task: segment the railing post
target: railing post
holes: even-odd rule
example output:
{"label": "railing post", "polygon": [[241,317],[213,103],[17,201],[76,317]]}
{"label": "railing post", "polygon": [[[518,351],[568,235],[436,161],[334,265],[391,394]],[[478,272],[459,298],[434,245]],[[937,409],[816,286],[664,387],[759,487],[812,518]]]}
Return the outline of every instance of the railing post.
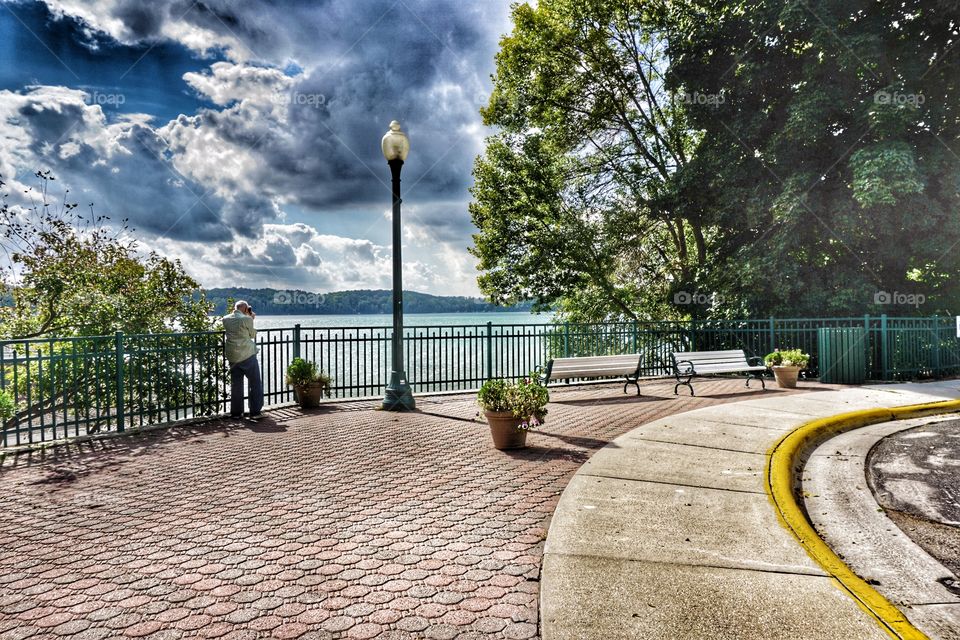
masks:
{"label": "railing post", "polygon": [[301,326],[298,322],[294,327],[293,332],[293,358],[297,358],[301,357],[300,340],[301,342]]}
{"label": "railing post", "polygon": [[123,432],[125,421],[124,390],[124,355],[123,332],[118,330],[115,334],[115,357],[116,379],[116,392],[117,396],[116,405],[116,428],[118,432]]}
{"label": "railing post", "polygon": [[488,321],[486,329],[486,380],[493,380],[493,346],[492,325],[492,321]]}
{"label": "railing post", "polygon": [[569,357],[569,322],[564,322],[564,357]]}
{"label": "railing post", "polygon": [[880,340],[880,352],[882,379],[884,380],[888,380],[888,336],[887,317],[886,313],[881,315]]}
{"label": "railing post", "polygon": [[776,342],[775,323],[775,319],[771,316],[768,320],[769,344],[769,352],[771,353],[776,350]]}
{"label": "railing post", "polygon": [[871,316],[868,314],[864,314],[863,318],[864,328],[864,343],[863,347],[865,351],[865,358],[867,373],[867,379],[872,379],[873,371],[873,365],[870,361],[872,353],[871,346],[872,339],[871,332]]}
{"label": "railing post", "polygon": [[633,330],[632,338],[633,344],[633,350],[632,348],[633,353],[638,353],[638,321],[634,319],[632,328]]}
{"label": "railing post", "polygon": [[933,333],[934,337],[933,346],[933,371],[935,376],[939,377],[940,361],[940,334],[939,317],[935,314],[932,319],[933,325]]}

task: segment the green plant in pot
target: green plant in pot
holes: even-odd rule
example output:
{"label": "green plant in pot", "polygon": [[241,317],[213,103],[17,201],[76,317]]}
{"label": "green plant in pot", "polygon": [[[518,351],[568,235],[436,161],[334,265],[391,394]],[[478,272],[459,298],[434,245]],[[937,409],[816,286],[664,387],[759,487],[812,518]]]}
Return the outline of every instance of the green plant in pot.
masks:
{"label": "green plant in pot", "polygon": [[332,377],[319,370],[316,363],[295,357],[286,370],[286,382],[293,387],[296,400],[300,406],[306,408],[317,407],[323,397],[329,397],[331,388]]}
{"label": "green plant in pot", "polygon": [[810,356],[799,349],[778,350],[766,355],[764,359],[766,365],[772,369],[778,385],[783,388],[796,388],[799,372],[809,365]]}
{"label": "green plant in pot", "polygon": [[526,437],[529,430],[543,423],[547,412],[546,406],[549,401],[549,393],[546,387],[537,382],[534,376],[512,381],[497,379],[488,380],[478,392],[477,402],[483,410],[490,428],[495,447],[500,450],[526,447]]}

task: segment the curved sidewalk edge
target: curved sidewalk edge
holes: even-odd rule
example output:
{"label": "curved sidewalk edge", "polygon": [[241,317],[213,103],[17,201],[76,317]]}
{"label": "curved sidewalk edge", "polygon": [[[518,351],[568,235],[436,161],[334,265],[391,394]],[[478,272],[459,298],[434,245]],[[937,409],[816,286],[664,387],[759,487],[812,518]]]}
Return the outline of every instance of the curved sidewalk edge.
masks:
{"label": "curved sidewalk edge", "polygon": [[826,391],[810,386],[811,393],[710,407],[651,422],[623,435],[593,456],[576,474],[561,497],[546,542],[541,585],[541,615],[544,640],[602,638],[886,638],[889,633],[839,587],[836,578],[813,559],[783,525],[767,494],[767,466],[772,447],[801,425],[839,414],[878,410],[877,419],[890,420],[891,408],[960,398],[959,384],[955,383],[887,385]]}
{"label": "curved sidewalk edge", "polygon": [[771,449],[766,476],[766,488],[782,522],[820,566],[833,576],[858,604],[894,637],[912,640],[920,640],[927,637],[909,621],[901,611],[864,580],[854,573],[822,539],[815,530],[795,497],[794,489],[797,479],[794,471],[805,455],[818,443],[847,431],[874,424],[941,413],[960,411],[960,401],[949,400],[937,402],[916,404],[891,408],[861,410],[811,421],[788,433]]}

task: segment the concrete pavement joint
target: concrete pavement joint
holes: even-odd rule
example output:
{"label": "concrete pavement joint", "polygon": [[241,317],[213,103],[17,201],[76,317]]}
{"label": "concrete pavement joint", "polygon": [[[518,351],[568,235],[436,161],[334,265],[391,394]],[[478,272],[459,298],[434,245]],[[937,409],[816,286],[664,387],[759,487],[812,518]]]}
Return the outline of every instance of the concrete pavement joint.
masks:
{"label": "concrete pavement joint", "polygon": [[635,439],[650,442],[654,442],[664,444],[672,444],[682,446],[688,446],[716,451],[723,451],[737,453],[744,453],[751,454],[756,452],[748,449],[740,449],[727,447],[723,447],[682,443],[670,440],[640,436]]}
{"label": "concrete pavement joint", "polygon": [[960,411],[960,401],[948,401],[910,405],[886,409],[865,409],[810,421],[793,430],[778,441],[770,451],[765,478],[765,488],[775,507],[778,519],[800,543],[811,557],[833,577],[839,587],[846,592],[892,636],[906,640],[920,640],[928,637],[913,626],[900,610],[851,570],[826,544],[815,531],[794,496],[794,473],[797,460],[814,445],[842,432],[881,422]]}
{"label": "concrete pavement joint", "polygon": [[715,491],[726,491],[734,493],[753,495],[766,495],[765,491],[754,491],[732,488],[722,488],[700,485],[643,479],[624,477],[620,476],[593,474],[586,472],[578,474],[582,477],[588,477],[622,481],[636,483],[652,484],[685,488],[700,489]]}
{"label": "concrete pavement joint", "polygon": [[[624,557],[615,559],[628,563],[640,563],[648,565],[659,565],[669,567],[685,567],[695,569],[701,568],[751,572],[793,576],[804,576],[832,580],[832,578],[819,573],[809,572],[801,570],[797,571],[770,569],[764,569],[747,566],[738,566],[729,564],[695,563],[676,561],[664,562],[653,559]],[[611,556],[585,553],[567,553],[561,552],[553,552],[554,556],[573,558],[611,559]],[[925,603],[929,604],[940,604],[938,603]]]}

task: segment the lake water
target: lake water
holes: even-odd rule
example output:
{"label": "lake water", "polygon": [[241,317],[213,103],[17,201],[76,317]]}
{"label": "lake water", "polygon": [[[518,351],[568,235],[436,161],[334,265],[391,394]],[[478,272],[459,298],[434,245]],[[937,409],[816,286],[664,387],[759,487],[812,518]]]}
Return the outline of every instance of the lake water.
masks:
{"label": "lake water", "polygon": [[[544,362],[546,345],[545,334],[551,331],[552,314],[534,314],[527,312],[404,314],[405,337],[404,341],[405,369],[417,392],[476,388],[485,380],[489,369],[504,377],[524,375]],[[261,366],[268,397],[277,399],[290,391],[284,380],[284,372],[295,353],[318,364],[321,369],[334,377],[336,395],[341,396],[372,396],[381,393],[388,380],[392,357],[392,316],[388,314],[352,315],[303,315],[257,316],[255,323]],[[291,329],[298,323],[301,328],[298,338]]]}
{"label": "lake water", "polygon": [[[448,313],[424,314],[404,313],[404,327],[475,325],[485,325],[488,321],[495,325],[520,324],[550,324],[553,314],[534,314],[527,312],[490,312],[486,313]],[[257,315],[255,323],[258,330],[294,327],[295,323],[305,327],[342,328],[375,327],[392,327],[392,318],[391,314],[359,314],[349,315]]]}

